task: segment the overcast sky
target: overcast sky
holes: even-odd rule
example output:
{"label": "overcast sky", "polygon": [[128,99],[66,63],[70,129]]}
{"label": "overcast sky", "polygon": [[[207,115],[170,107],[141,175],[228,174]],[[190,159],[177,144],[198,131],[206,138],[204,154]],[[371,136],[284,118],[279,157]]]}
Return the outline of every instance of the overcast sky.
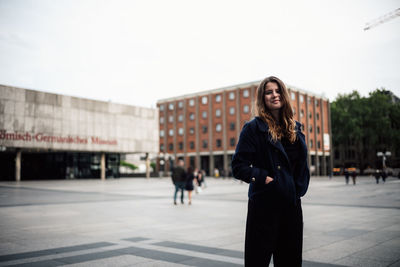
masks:
{"label": "overcast sky", "polygon": [[285,83],[334,100],[338,93],[348,93],[356,89],[364,95],[378,87],[385,87],[400,97],[400,17],[367,31],[362,30],[366,23],[400,7],[400,0],[386,0],[278,1],[160,0],[126,1],[48,0],[0,0],[0,84],[8,85],[81,97],[155,108],[157,100],[165,98],[259,80],[271,75],[279,76]]}

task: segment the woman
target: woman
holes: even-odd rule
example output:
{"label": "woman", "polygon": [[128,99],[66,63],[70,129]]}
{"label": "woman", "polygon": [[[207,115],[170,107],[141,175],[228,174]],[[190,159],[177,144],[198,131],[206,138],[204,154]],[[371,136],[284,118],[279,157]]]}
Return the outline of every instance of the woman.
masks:
{"label": "woman", "polygon": [[187,172],[186,182],[185,186],[185,190],[189,191],[188,192],[189,204],[190,206],[192,202],[192,192],[194,189],[193,181],[195,177],[194,176],[194,172],[192,167],[188,167]]}
{"label": "woman", "polygon": [[301,266],[302,262],[303,222],[300,197],[304,196],[307,190],[310,176],[307,161],[307,149],[304,136],[301,132],[301,124],[294,121],[288,94],[286,87],[282,81],[276,77],[271,76],[263,80],[257,89],[255,105],[256,117],[244,125],[232,161],[232,168],[234,177],[249,183],[249,195],[245,243],[245,266],[268,266],[272,254],[275,267],[284,266]]}

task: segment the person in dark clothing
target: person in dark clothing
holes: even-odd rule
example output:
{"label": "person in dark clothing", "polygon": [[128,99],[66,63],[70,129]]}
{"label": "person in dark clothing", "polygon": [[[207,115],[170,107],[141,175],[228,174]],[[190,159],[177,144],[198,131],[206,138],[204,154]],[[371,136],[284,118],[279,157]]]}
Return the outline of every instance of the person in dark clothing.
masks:
{"label": "person in dark clothing", "polygon": [[377,168],[376,171],[374,175],[376,180],[376,184],[379,184],[380,177],[381,175],[379,170]]}
{"label": "person in dark clothing", "polygon": [[245,266],[268,266],[273,254],[274,267],[285,266],[302,266],[303,218],[300,198],[307,192],[310,176],[307,161],[307,148],[304,135],[301,131],[301,124],[294,120],[287,89],[283,82],[277,78],[272,76],[263,80],[257,89],[255,105],[256,117],[244,125],[232,160],[232,170],[234,177],[249,184],[248,199],[248,207],[245,242]]}
{"label": "person in dark clothing", "polygon": [[183,160],[179,160],[178,162],[178,166],[174,167],[172,173],[172,179],[173,183],[175,186],[174,200],[174,204],[177,205],[176,199],[177,197],[178,191],[181,191],[181,203],[184,204],[184,189],[186,181],[186,173],[183,167],[184,166],[184,162]]}
{"label": "person in dark clothing", "polygon": [[345,168],[344,171],[345,180],[346,184],[349,184],[349,176],[350,176],[349,172],[347,168]]}
{"label": "person in dark clothing", "polygon": [[352,177],[353,185],[356,185],[356,181],[357,175],[356,170],[354,170],[351,175]]}
{"label": "person in dark clothing", "polygon": [[388,177],[386,170],[384,169],[382,169],[382,180],[384,184],[386,181],[387,175]]}
{"label": "person in dark clothing", "polygon": [[189,191],[188,192],[189,205],[191,205],[192,201],[192,191],[194,190],[194,186],[193,182],[195,178],[194,176],[194,172],[192,167],[190,166],[187,171],[186,181],[185,186],[185,190]]}

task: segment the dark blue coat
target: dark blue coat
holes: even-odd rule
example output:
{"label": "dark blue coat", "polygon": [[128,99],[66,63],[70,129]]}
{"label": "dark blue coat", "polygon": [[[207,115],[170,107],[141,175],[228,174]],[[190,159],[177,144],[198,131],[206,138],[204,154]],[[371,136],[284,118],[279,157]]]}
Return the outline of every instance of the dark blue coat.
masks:
{"label": "dark blue coat", "polygon": [[[261,118],[257,117],[244,125],[234,154],[232,160],[232,169],[234,177],[250,184],[248,194],[250,199],[257,199],[258,196],[263,196],[277,201],[295,204],[300,197],[304,196],[307,190],[310,178],[307,160],[307,148],[304,135],[300,129],[300,123],[296,121],[296,131],[297,137],[300,143],[300,154],[297,166],[292,175],[289,159],[280,141],[273,142],[268,131],[269,127]],[[273,177],[274,181],[266,185],[265,182],[267,176]]]}

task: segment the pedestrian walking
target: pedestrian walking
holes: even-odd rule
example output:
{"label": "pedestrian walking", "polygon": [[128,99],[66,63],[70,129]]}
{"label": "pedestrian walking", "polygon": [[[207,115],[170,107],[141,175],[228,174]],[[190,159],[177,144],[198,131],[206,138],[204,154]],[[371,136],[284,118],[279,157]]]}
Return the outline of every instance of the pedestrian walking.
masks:
{"label": "pedestrian walking", "polygon": [[184,204],[184,190],[186,179],[186,173],[184,169],[184,162],[183,160],[179,160],[178,162],[178,166],[174,167],[172,173],[172,179],[174,186],[175,184],[174,200],[174,204],[177,205],[177,201],[176,200],[178,192],[179,191],[181,191],[181,203]]}
{"label": "pedestrian walking", "polygon": [[204,173],[201,169],[197,174],[195,178],[197,183],[196,190],[196,192],[197,194],[202,192],[202,187],[204,180],[205,182],[204,177]]}
{"label": "pedestrian walking", "polygon": [[189,204],[190,206],[192,203],[192,193],[194,189],[194,185],[193,182],[195,178],[194,176],[194,172],[192,167],[190,166],[187,170],[186,181],[185,186],[185,190],[189,191],[188,192],[188,196]]}
{"label": "pedestrian walking", "polygon": [[248,199],[248,207],[245,242],[245,266],[268,266],[272,255],[275,267],[286,266],[302,266],[303,222],[303,218],[300,198],[306,194],[310,177],[307,161],[307,148],[304,135],[301,131],[301,124],[295,121],[287,89],[283,82],[277,78],[272,76],[263,80],[257,89],[255,105],[256,117],[244,125],[232,161],[233,176],[249,184]]}
{"label": "pedestrian walking", "polygon": [[382,175],[381,173],[383,183],[385,183],[387,176],[388,176],[386,170],[384,169],[382,169]]}
{"label": "pedestrian walking", "polygon": [[349,183],[349,176],[350,176],[349,172],[347,168],[345,168],[344,171],[345,181],[347,186]]}
{"label": "pedestrian walking", "polygon": [[374,175],[376,180],[376,184],[379,184],[380,177],[381,175],[379,169],[376,169],[376,171]]}
{"label": "pedestrian walking", "polygon": [[352,177],[353,185],[356,185],[356,181],[357,175],[356,170],[354,170],[351,175]]}

